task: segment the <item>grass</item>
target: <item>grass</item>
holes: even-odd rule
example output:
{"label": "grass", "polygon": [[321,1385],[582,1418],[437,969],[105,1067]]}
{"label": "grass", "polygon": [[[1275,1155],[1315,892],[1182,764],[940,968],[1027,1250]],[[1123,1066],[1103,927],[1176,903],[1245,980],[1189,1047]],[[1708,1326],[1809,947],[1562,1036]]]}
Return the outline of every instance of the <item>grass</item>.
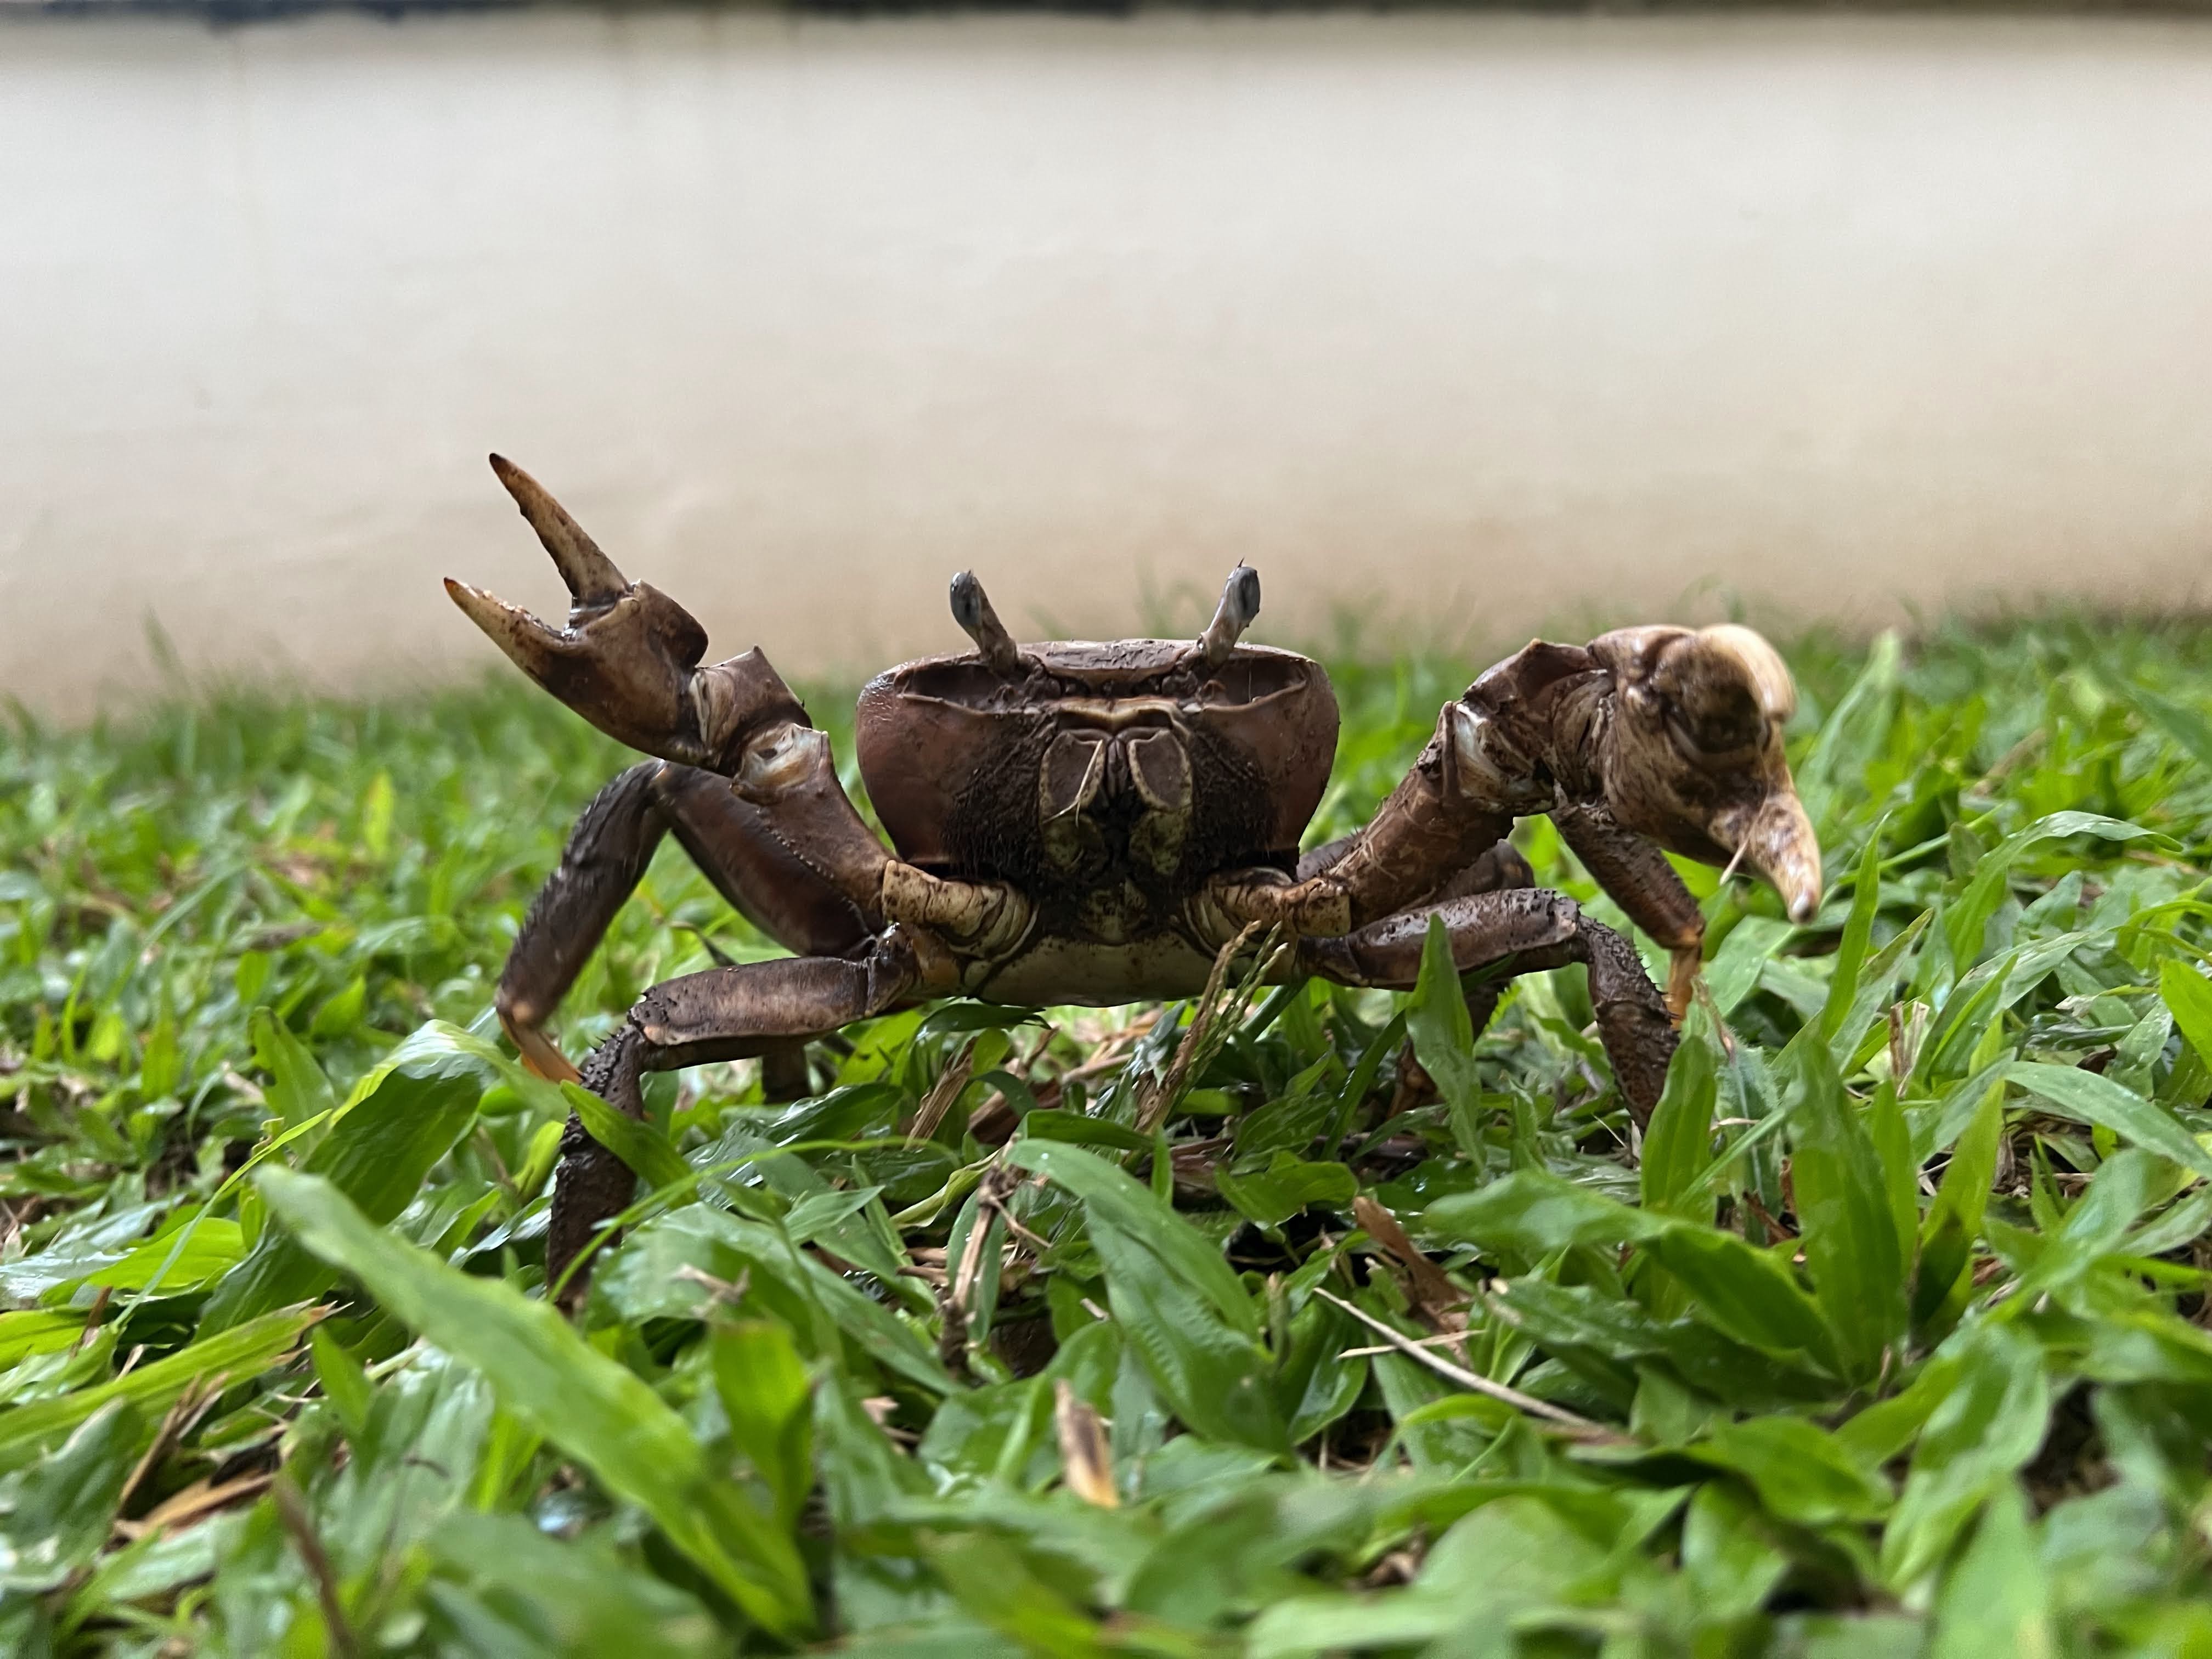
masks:
{"label": "grass", "polygon": [[[1408,998],[1316,988],[1226,996],[1176,1070],[1193,1011],[938,1009],[884,1019],[817,1049],[816,1097],[769,1107],[745,1066],[659,1080],[653,1126],[623,1142],[644,1194],[576,1328],[541,1299],[544,1206],[563,1100],[513,1066],[487,1016],[498,963],[572,817],[623,754],[520,685],[376,705],[216,698],[79,733],[17,726],[0,757],[0,1650],[12,1654],[732,1654],[828,1645],[875,1655],[1978,1655],[2212,1652],[2212,634],[2058,621],[1792,653],[1807,696],[1793,755],[1829,860],[1826,908],[1793,928],[1767,893],[1695,872],[1711,920],[1710,988],[1640,1145],[1613,1090],[1577,969],[1528,978],[1473,1044],[1447,969]],[[577,1054],[650,982],[769,950],[669,847],[566,1006],[561,1035]],[[1341,670],[1346,738],[1316,837],[1348,828],[1387,790],[1473,664]],[[1524,831],[1541,878],[1589,900],[1590,886],[1540,821]],[[964,1127],[993,1098],[1024,1121],[1004,1149]]]}

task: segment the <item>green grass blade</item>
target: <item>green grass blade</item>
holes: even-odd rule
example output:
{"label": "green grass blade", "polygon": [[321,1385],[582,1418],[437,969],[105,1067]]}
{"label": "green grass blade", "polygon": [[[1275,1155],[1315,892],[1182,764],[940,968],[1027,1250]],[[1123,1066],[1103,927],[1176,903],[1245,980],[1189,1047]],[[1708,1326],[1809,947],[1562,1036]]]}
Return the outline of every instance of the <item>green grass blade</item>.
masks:
{"label": "green grass blade", "polygon": [[192,1383],[215,1377],[239,1381],[261,1373],[292,1348],[300,1334],[324,1316],[321,1309],[295,1309],[268,1314],[190,1345],[174,1353],[101,1383],[0,1413],[0,1450],[43,1440],[75,1427],[112,1401],[126,1401],[147,1414],[166,1409]]}
{"label": "green grass blade", "polygon": [[527,1298],[506,1283],[470,1277],[377,1227],[328,1180],[271,1167],[258,1182],[271,1211],[314,1256],[358,1279],[395,1318],[484,1376],[507,1411],[588,1468],[608,1491],[644,1510],[673,1543],[757,1622],[781,1636],[802,1636],[814,1623],[806,1574],[792,1538],[747,1504],[714,1468],[680,1419],[637,1376],[584,1341],[551,1306]]}

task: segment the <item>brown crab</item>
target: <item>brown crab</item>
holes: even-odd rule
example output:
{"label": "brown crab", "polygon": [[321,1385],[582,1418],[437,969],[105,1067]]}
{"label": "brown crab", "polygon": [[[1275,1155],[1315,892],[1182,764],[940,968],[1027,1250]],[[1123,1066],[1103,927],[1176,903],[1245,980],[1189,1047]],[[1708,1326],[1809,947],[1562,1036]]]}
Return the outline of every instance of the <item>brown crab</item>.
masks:
{"label": "brown crab", "polygon": [[[1418,763],[1362,830],[1301,855],[1298,845],[1333,765],[1338,714],[1324,670],[1300,654],[1239,642],[1260,608],[1257,573],[1240,565],[1199,640],[1018,645],[970,574],[953,579],[951,608],[975,648],[893,668],[863,690],[856,722],[860,768],[895,854],[865,824],[838,783],[826,738],[758,649],[703,667],[704,629],[661,592],[629,580],[533,479],[497,456],[491,464],[562,573],[574,602],[562,629],[456,580],[453,600],[529,676],[600,729],[658,759],[617,776],[586,810],[509,955],[496,995],[499,1017],[528,1063],[548,1076],[578,1077],[543,1027],[668,830],[731,902],[795,957],[697,972],[652,988],[584,1065],[580,1080],[626,1114],[641,1115],[641,1073],[749,1056],[787,1065],[806,1040],[919,1000],[957,994],[1021,1005],[1111,1004],[1195,994],[1224,947],[1255,922],[1282,932],[1273,975],[1403,989],[1414,982],[1431,916],[1442,918],[1460,969],[1496,969],[1470,990],[1480,1030],[1508,975],[1584,963],[1599,1032],[1622,1094],[1640,1121],[1657,1100],[1699,955],[1701,914],[1660,849],[1764,875],[1801,921],[1820,902],[1820,854],[1782,753],[1795,687],[1772,647],[1743,627],[1622,629],[1577,647],[1532,642],[1446,705]],[[1516,817],[1547,813],[1595,878],[1674,960],[1664,1001],[1627,941],[1534,879],[1504,838]],[[546,1251],[556,1278],[635,1192],[631,1172],[572,1120],[564,1139]]]}

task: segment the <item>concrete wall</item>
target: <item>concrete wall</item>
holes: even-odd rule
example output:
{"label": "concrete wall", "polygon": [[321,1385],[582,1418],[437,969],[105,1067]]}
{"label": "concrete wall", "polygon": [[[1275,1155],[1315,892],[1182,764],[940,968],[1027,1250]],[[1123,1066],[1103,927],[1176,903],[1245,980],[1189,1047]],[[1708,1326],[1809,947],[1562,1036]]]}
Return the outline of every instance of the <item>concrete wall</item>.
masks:
{"label": "concrete wall", "polygon": [[1190,624],[1240,556],[1266,574],[1265,637],[1312,640],[1341,605],[1364,607],[1395,637],[1490,646],[1552,621],[1711,611],[1717,587],[1767,615],[1886,617],[1899,605],[2067,592],[2157,602],[2212,594],[2212,27],[2161,21],[1454,17],[830,21],[735,15],[536,13],[383,22],[344,16],[222,32],[167,20],[31,19],[0,26],[0,688],[66,714],[147,678],[149,616],[195,670],[295,669],[340,685],[474,670],[492,654],[437,589],[446,572],[550,606],[559,586],[481,460],[495,447],[535,471],[628,566],[692,604],[727,650],[761,641],[791,673],[846,671],[955,643],[943,582],[972,564],[1018,627],[1118,634],[1161,612]]}

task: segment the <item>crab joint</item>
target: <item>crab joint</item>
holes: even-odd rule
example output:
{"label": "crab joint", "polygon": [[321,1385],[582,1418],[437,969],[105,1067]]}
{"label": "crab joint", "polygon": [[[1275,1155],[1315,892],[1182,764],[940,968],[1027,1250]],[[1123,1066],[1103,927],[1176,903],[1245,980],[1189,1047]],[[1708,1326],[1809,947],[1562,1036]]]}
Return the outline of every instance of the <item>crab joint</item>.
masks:
{"label": "crab joint", "polygon": [[1030,902],[1008,885],[942,879],[896,859],[884,866],[881,893],[882,909],[886,918],[912,928],[929,930],[957,944],[964,951],[995,957],[1011,951],[1028,932],[1034,913]]}
{"label": "crab joint", "polygon": [[1225,661],[1247,628],[1257,617],[1261,602],[1258,571],[1241,563],[1229,575],[1216,613],[1197,642],[1197,653],[1209,667],[1217,667]]}
{"label": "crab joint", "polygon": [[1199,896],[1199,902],[1218,914],[1217,927],[1224,927],[1231,932],[1253,922],[1280,927],[1293,936],[1312,938],[1340,936],[1351,930],[1351,898],[1341,881],[1326,873],[1299,883],[1266,879],[1270,872],[1219,878]]}
{"label": "crab joint", "polygon": [[975,645],[987,666],[1003,675],[1018,672],[1021,659],[1016,642],[996,614],[979,580],[971,572],[963,571],[953,577],[949,592],[953,617]]}

